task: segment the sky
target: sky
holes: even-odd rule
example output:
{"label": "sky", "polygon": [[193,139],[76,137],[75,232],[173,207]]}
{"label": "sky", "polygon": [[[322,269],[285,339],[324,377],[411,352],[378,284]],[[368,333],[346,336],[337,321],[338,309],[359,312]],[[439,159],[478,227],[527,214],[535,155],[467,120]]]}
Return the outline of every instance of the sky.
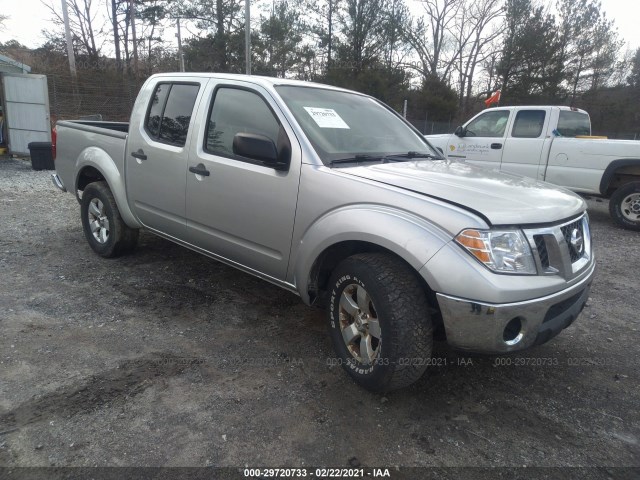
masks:
{"label": "sky", "polygon": [[[0,42],[14,39],[31,48],[38,47],[44,43],[44,38],[41,34],[42,30],[50,26],[50,13],[40,0],[2,0],[1,13],[10,17],[5,23],[4,31],[0,31]],[[628,48],[634,50],[640,46],[640,29],[637,22],[640,17],[640,3],[636,0],[601,0],[602,10],[606,13],[607,17],[614,20],[620,35],[626,42]],[[48,0],[53,2],[58,6],[61,0]],[[99,4],[104,4],[104,0],[98,0]]]}

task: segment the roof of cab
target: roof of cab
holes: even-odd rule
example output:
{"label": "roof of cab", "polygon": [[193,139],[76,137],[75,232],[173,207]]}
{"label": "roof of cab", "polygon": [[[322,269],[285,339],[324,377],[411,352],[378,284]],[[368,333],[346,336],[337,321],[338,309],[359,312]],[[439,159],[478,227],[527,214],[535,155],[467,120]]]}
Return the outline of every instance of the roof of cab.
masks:
{"label": "roof of cab", "polygon": [[487,107],[486,111],[495,110],[511,110],[515,109],[524,110],[531,110],[551,108],[555,108],[564,111],[570,111],[588,114],[585,110],[574,107],[563,105],[506,105],[488,108]]}
{"label": "roof of cab", "polygon": [[212,78],[226,80],[244,81],[256,84],[265,87],[269,87],[277,85],[285,85],[313,87],[356,93],[360,93],[346,89],[325,84],[306,81],[254,75],[221,73],[201,72],[192,72],[188,73],[176,72],[171,73],[161,73],[152,75],[150,79],[166,77],[170,77],[174,78],[178,77],[191,78]]}

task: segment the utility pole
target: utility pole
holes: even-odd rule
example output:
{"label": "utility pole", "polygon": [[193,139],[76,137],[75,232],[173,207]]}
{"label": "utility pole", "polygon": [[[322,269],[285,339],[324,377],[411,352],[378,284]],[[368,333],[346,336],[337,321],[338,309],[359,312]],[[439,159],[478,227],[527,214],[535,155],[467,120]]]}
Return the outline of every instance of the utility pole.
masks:
{"label": "utility pole", "polygon": [[180,69],[181,72],[185,72],[184,57],[184,55],[182,49],[181,30],[180,23],[180,19],[179,17],[176,19],[177,23],[177,34],[176,34],[178,42],[178,53]]}
{"label": "utility pole", "polygon": [[329,10],[328,14],[329,18],[328,17],[329,22],[328,29],[328,55],[327,66],[329,69],[331,65],[332,47],[332,40],[333,10],[333,0],[329,0]]}
{"label": "utility pole", "polygon": [[68,9],[66,0],[61,0],[62,4],[63,18],[65,26],[65,32],[70,71],[74,84],[77,77],[77,72],[75,63],[75,59],[70,28],[69,21]]}
{"label": "utility pole", "polygon": [[246,74],[251,76],[251,56],[250,33],[250,0],[245,0],[245,46],[246,68]]}
{"label": "utility pole", "polygon": [[134,0],[130,0],[130,17],[132,32],[133,51],[134,65],[134,75],[137,79],[138,73],[138,50],[135,25],[135,5]]}

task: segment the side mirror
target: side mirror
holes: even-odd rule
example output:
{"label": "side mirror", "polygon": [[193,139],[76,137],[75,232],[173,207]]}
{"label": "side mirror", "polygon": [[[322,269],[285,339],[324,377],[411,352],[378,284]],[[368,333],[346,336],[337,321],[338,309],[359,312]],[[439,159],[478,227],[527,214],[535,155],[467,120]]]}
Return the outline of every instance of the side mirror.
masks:
{"label": "side mirror", "polygon": [[454,134],[457,136],[462,138],[463,137],[466,135],[466,129],[461,126],[459,126],[455,129]]}
{"label": "side mirror", "polygon": [[288,167],[288,163],[280,161],[277,148],[274,142],[269,138],[263,135],[248,133],[237,133],[234,137],[232,146],[234,154],[263,162],[265,166],[269,166],[278,170],[286,170]]}

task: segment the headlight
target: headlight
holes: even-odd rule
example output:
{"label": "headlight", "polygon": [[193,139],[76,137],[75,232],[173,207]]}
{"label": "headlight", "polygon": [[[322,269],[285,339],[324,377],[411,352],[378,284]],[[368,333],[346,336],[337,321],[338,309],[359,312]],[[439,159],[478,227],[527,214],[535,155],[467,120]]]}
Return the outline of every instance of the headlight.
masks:
{"label": "headlight", "polygon": [[466,229],[456,236],[456,241],[461,245],[478,260],[490,269],[499,273],[522,274],[537,274],[536,269],[530,246],[522,232],[518,230],[484,230]]}

